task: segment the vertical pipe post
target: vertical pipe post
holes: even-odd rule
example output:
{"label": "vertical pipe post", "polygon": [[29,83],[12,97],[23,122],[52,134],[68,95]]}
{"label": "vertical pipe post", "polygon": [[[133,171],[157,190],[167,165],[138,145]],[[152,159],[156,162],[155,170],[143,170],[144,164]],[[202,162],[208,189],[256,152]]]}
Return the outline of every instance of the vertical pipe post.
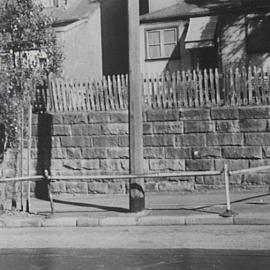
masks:
{"label": "vertical pipe post", "polygon": [[[20,127],[21,125],[20,134],[20,175],[22,178],[23,174],[23,154],[24,134],[24,109],[22,106],[22,109],[20,117]],[[24,189],[24,184],[22,181],[20,185],[21,187],[21,211],[25,210],[24,209],[23,197]]]}
{"label": "vertical pipe post", "polygon": [[[143,161],[143,129],[142,94],[140,64],[140,45],[139,22],[139,0],[128,0],[128,19],[129,41],[129,135],[130,157],[130,174],[142,174],[144,170]],[[130,180],[129,196],[130,208],[130,212],[139,212],[144,210],[145,206],[144,178]]]}
{"label": "vertical pipe post", "polygon": [[[29,99],[28,124],[28,147],[27,164],[27,173],[29,177],[30,175],[30,171],[31,153],[31,149],[32,131],[32,105],[30,99],[29,97]],[[30,202],[31,196],[31,189],[30,191],[31,186],[31,182],[29,180],[27,183],[27,193],[26,210],[29,214],[31,210],[31,200]]]}
{"label": "vertical pipe post", "polygon": [[220,215],[223,217],[231,217],[235,215],[236,213],[231,210],[230,192],[230,189],[229,184],[230,186],[229,179],[229,174],[228,165],[226,164],[224,164],[224,177],[225,183],[226,199],[226,210]]}
{"label": "vertical pipe post", "polygon": [[226,197],[226,201],[227,211],[231,211],[230,197],[229,182],[229,177],[228,166],[226,163],[224,166],[224,175],[225,181]]}
{"label": "vertical pipe post", "polygon": [[51,210],[51,214],[54,214],[55,210],[54,212],[54,204],[53,197],[51,189],[51,182],[49,176],[48,170],[45,170],[44,173],[45,179],[47,182],[48,188],[48,192],[50,203]]}

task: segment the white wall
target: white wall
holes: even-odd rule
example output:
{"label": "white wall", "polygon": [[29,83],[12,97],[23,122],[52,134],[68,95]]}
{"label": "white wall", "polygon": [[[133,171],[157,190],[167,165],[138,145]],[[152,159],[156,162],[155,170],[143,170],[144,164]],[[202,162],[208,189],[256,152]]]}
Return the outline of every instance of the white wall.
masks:
{"label": "white wall", "polygon": [[97,5],[95,12],[91,14],[88,20],[84,21],[80,21],[72,24],[68,26],[56,29],[59,37],[63,43],[64,47],[64,53],[65,59],[63,65],[63,74],[70,77],[83,78],[87,77],[90,78],[98,79],[102,78],[102,50],[101,35],[100,12],[100,8],[99,4],[95,4]]}
{"label": "white wall", "polygon": [[149,12],[151,12],[164,8],[171,6],[175,4],[179,3],[179,0],[149,0]]}

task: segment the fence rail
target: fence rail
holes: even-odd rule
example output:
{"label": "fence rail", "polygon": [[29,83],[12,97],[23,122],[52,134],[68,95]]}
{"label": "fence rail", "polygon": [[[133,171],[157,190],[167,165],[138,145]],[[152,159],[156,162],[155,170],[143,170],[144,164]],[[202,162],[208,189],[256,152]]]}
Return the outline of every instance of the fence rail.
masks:
{"label": "fence rail", "polygon": [[[270,68],[265,69],[256,67],[242,67],[233,69],[224,69],[222,73],[218,69],[178,71],[172,73],[166,72],[159,74],[144,74],[141,79],[144,97],[144,106],[147,108],[159,109],[189,107],[199,107],[233,105],[243,106],[248,105],[270,105]],[[116,110],[126,110],[128,106],[128,75],[116,75],[104,77],[98,81],[88,79],[80,80],[65,78],[58,78],[50,74],[48,83],[37,86],[37,98],[41,104],[43,103],[48,111],[57,112],[103,111]]]}

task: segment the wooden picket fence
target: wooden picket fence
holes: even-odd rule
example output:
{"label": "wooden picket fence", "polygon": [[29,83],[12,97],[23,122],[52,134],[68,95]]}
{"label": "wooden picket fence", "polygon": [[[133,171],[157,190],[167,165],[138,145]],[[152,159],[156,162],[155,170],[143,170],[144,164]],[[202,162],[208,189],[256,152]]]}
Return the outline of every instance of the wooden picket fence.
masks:
{"label": "wooden picket fence", "polygon": [[[270,68],[265,69],[256,67],[243,67],[232,69],[224,69],[222,73],[217,69],[184,71],[179,71],[171,73],[167,72],[161,74],[144,74],[142,77],[142,85],[144,97],[144,106],[147,108],[160,109],[190,107],[228,106],[262,105],[266,105],[270,104]],[[118,75],[103,77],[103,79],[98,81],[87,79],[81,80],[58,78],[50,74],[48,82],[38,86],[37,98],[41,103],[45,104],[46,110],[50,112],[70,112],[93,111],[126,110],[128,106],[128,75]]]}

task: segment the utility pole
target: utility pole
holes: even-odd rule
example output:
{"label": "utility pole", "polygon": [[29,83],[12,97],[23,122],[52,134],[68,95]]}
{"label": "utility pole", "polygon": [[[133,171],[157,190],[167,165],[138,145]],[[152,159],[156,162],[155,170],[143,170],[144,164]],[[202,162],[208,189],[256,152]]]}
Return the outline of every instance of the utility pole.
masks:
{"label": "utility pole", "polygon": [[[128,0],[128,8],[129,52],[129,130],[130,164],[130,174],[141,174],[144,172],[143,159],[143,129],[142,94],[140,64],[140,46],[139,23],[139,0]],[[130,212],[139,212],[144,210],[145,206],[144,178],[139,179],[131,179],[130,182],[129,194],[130,208]]]}

